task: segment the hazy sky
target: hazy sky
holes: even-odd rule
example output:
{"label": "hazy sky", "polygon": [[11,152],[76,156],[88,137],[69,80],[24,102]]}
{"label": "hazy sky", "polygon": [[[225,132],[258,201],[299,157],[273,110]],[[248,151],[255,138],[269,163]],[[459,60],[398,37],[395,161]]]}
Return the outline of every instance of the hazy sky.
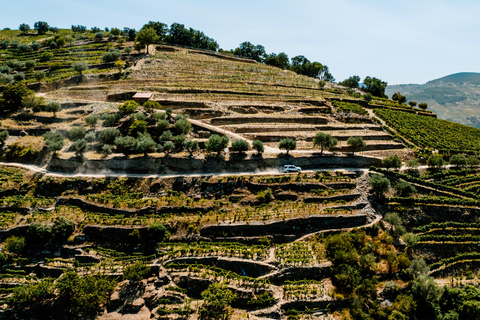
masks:
{"label": "hazy sky", "polygon": [[33,27],[35,21],[46,21],[52,26],[69,29],[72,24],[93,27],[129,27],[139,29],[148,21],[160,21],[169,25],[177,22],[201,31],[218,41],[221,48],[231,49],[246,41],[263,45],[268,53],[286,52],[290,58],[302,54],[312,61],[318,61],[329,66],[331,72],[338,82],[352,75],[379,77],[390,84],[411,83],[421,83],[450,74],[460,72],[480,72],[478,65],[480,46],[480,1],[468,0],[438,0],[434,1],[418,0],[395,1],[391,0],[308,0],[284,1],[258,0],[254,1],[186,0],[155,1],[139,0],[133,1],[113,0],[35,0],[12,1],[3,0],[0,16],[0,28],[17,29],[21,23],[26,23]]}

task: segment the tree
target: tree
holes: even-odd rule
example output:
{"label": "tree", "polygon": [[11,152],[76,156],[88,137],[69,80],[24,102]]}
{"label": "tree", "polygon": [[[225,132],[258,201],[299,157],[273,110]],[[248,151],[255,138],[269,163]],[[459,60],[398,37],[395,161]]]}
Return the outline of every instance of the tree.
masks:
{"label": "tree", "polygon": [[56,102],[51,102],[46,105],[45,110],[48,112],[52,112],[54,116],[55,117],[56,117],[56,113],[60,111],[61,107],[60,103]]}
{"label": "tree", "polygon": [[465,167],[467,164],[467,160],[465,156],[457,154],[458,155],[452,155],[449,160],[450,164],[455,166],[459,168],[461,167]]}
{"label": "tree", "polygon": [[144,156],[147,156],[148,152],[152,152],[156,151],[156,144],[149,134],[148,133],[144,133],[138,132],[138,136],[136,146],[136,150],[142,153],[144,153]]}
{"label": "tree", "polygon": [[129,135],[136,136],[137,136],[138,133],[144,133],[146,132],[148,123],[146,121],[140,120],[135,120],[132,124],[129,129]]}
{"label": "tree", "polygon": [[4,130],[0,132],[0,144],[3,146],[4,145],[6,140],[9,138],[9,134],[7,130]]}
{"label": "tree", "polygon": [[29,25],[24,23],[22,23],[21,25],[20,23],[19,30],[23,32],[22,33],[26,34],[31,29]]}
{"label": "tree", "polygon": [[199,150],[199,144],[197,140],[188,140],[184,142],[183,145],[184,150],[188,151],[190,156],[192,156],[195,151]]}
{"label": "tree", "polygon": [[138,103],[133,100],[128,100],[123,104],[118,107],[119,111],[124,115],[128,115],[134,113],[139,105]]}
{"label": "tree", "polygon": [[136,281],[140,281],[146,277],[151,274],[151,267],[148,265],[143,261],[137,261],[127,266],[123,269],[123,278],[124,280],[128,280],[136,282]]}
{"label": "tree", "polygon": [[107,144],[112,145],[117,137],[120,135],[120,131],[118,129],[108,128],[103,130],[102,130],[99,135],[100,140],[105,144]]}
{"label": "tree", "polygon": [[114,143],[116,146],[118,151],[122,153],[127,154],[131,153],[132,151],[136,149],[137,139],[131,136],[122,136],[124,137],[119,137],[115,138]]}
{"label": "tree", "polygon": [[3,103],[6,108],[12,111],[15,111],[19,109],[23,106],[23,99],[28,96],[35,95],[33,91],[27,88],[24,82],[16,82],[16,83],[8,85],[4,88],[3,95]]}
{"label": "tree", "polygon": [[466,161],[468,166],[476,166],[480,164],[480,160],[475,156],[471,156],[467,157]]}
{"label": "tree", "polygon": [[150,114],[152,114],[154,113],[156,109],[160,109],[161,107],[161,105],[157,102],[152,100],[148,100],[150,101],[145,102],[142,106],[145,111]]}
{"label": "tree", "polygon": [[430,169],[436,170],[440,170],[443,166],[444,165],[444,161],[442,157],[438,155],[431,155],[427,160],[427,165],[428,165]]}
{"label": "tree", "polygon": [[143,29],[141,30],[150,28],[154,30],[158,38],[158,41],[163,41],[165,38],[168,32],[168,25],[164,24],[166,23],[150,21],[141,28]]}
{"label": "tree", "polygon": [[361,80],[359,76],[358,75],[354,75],[343,81],[338,84],[340,85],[351,88],[359,88],[359,84]]}
{"label": "tree", "polygon": [[88,147],[87,142],[85,139],[81,139],[76,141],[70,147],[72,151],[74,151],[76,156],[78,157],[82,157],[85,152],[86,152]]}
{"label": "tree", "polygon": [[264,61],[265,64],[274,66],[283,69],[289,69],[290,65],[288,55],[283,52],[278,54],[272,53],[269,55],[267,55]]}
{"label": "tree", "polygon": [[175,144],[171,141],[166,141],[163,146],[162,148],[165,153],[165,154],[169,154],[169,152],[175,149]]}
{"label": "tree", "polygon": [[392,100],[396,101],[400,104],[404,104],[407,100],[406,96],[403,95],[399,92],[397,92],[392,95]]}
{"label": "tree", "polygon": [[119,73],[121,73],[123,68],[125,64],[126,63],[122,60],[116,60],[114,64],[114,68],[117,68]]}
{"label": "tree", "polygon": [[50,28],[47,22],[41,21],[37,21],[39,22],[35,22],[34,27],[35,31],[36,29],[38,33],[40,35],[46,34],[45,33],[50,30],[48,29]]}
{"label": "tree", "polygon": [[420,106],[418,107],[424,110],[426,110],[428,107],[427,103],[421,103],[417,106]]}
{"label": "tree", "polygon": [[100,117],[99,114],[90,114],[84,119],[87,124],[91,126],[95,126],[98,121]]}
{"label": "tree", "polygon": [[151,238],[152,238],[156,241],[164,241],[169,239],[170,237],[170,233],[166,227],[163,224],[159,222],[152,223],[154,224],[149,225],[148,231]]}
{"label": "tree", "polygon": [[111,28],[110,30],[110,34],[114,36],[116,39],[119,36],[121,32],[120,29],[116,28]]}
{"label": "tree", "polygon": [[373,97],[371,93],[367,93],[363,95],[363,99],[368,103],[370,103],[373,99]]}
{"label": "tree", "polygon": [[313,142],[314,146],[320,146],[321,150],[322,155],[324,150],[330,150],[334,148],[338,143],[338,139],[334,138],[329,134],[318,132],[313,139]]}
{"label": "tree", "polygon": [[361,151],[365,150],[366,146],[366,144],[363,139],[362,137],[349,137],[347,141],[347,143],[352,149],[352,154],[355,154],[353,153]]}
{"label": "tree", "polygon": [[135,42],[139,43],[142,47],[146,46],[147,54],[149,53],[148,50],[148,46],[158,41],[158,37],[155,30],[152,28],[148,27],[139,31],[136,35],[135,40]]}
{"label": "tree", "polygon": [[242,153],[248,151],[250,147],[247,141],[242,139],[238,139],[232,142],[232,151],[239,152],[237,153]]}
{"label": "tree", "polygon": [[229,139],[226,135],[222,136],[220,136],[215,134],[210,136],[208,140],[205,144],[205,146],[208,152],[217,152],[218,156],[222,150],[223,151],[227,147],[229,143]]}
{"label": "tree", "polygon": [[382,197],[384,193],[388,192],[388,191],[390,187],[390,180],[382,175],[374,174],[369,178],[369,183],[377,197]]}
{"label": "tree", "polygon": [[377,78],[368,76],[364,79],[363,84],[363,89],[374,96],[384,98],[382,97],[386,97],[385,92],[385,90],[387,86],[387,82],[385,82]]}
{"label": "tree", "polygon": [[258,140],[254,140],[252,143],[252,148],[256,150],[258,155],[264,152],[264,146],[262,141]]}
{"label": "tree", "polygon": [[113,62],[117,60],[121,55],[121,53],[119,49],[114,48],[110,48],[108,52],[106,52],[102,55],[102,59],[105,63],[109,62]]}
{"label": "tree", "polygon": [[177,120],[174,125],[174,129],[177,134],[187,134],[191,131],[192,127],[191,123],[187,120],[183,118],[178,120]]}
{"label": "tree", "polygon": [[398,194],[403,197],[407,197],[417,192],[416,188],[410,183],[406,181],[400,181],[395,184],[395,189]]}
{"label": "tree", "polygon": [[296,148],[296,141],[290,138],[284,138],[286,139],[282,139],[279,143],[279,147],[280,149],[284,149],[287,151],[287,155],[288,155],[290,150],[295,150]]}
{"label": "tree", "polygon": [[34,77],[37,81],[41,82],[45,77],[46,75],[45,71],[35,71],[34,73]]}
{"label": "tree", "polygon": [[201,293],[201,295],[205,302],[205,307],[201,312],[202,316],[206,318],[211,317],[215,319],[225,319],[228,312],[228,308],[236,297],[236,295],[230,290],[226,284],[222,283],[212,283],[206,290]]}
{"label": "tree", "polygon": [[262,62],[265,58],[266,52],[264,46],[260,45],[253,45],[251,42],[247,41],[240,44],[239,47],[234,50],[234,54],[238,56],[241,56],[250,59],[255,60],[258,62]]}
{"label": "tree", "polygon": [[77,126],[72,128],[68,133],[68,136],[69,140],[74,141],[80,140],[80,139],[84,138],[84,137],[86,133],[85,127],[82,125],[81,126]]}
{"label": "tree", "polygon": [[57,151],[61,150],[64,146],[64,137],[62,133],[58,131],[52,132],[52,131],[44,134],[43,136],[45,143],[46,147],[56,155]]}
{"label": "tree", "polygon": [[400,158],[395,154],[396,155],[392,155],[385,157],[382,161],[382,165],[386,168],[388,169],[393,168],[398,169],[402,166],[402,162]]}
{"label": "tree", "polygon": [[84,61],[74,62],[73,67],[74,71],[78,73],[80,75],[82,75],[83,71],[87,70],[88,68],[88,66],[86,62]]}
{"label": "tree", "polygon": [[71,28],[74,33],[85,33],[86,31],[86,26],[78,25],[77,26],[73,25],[72,24]]}
{"label": "tree", "polygon": [[408,102],[408,103],[412,108],[416,106],[417,104],[417,102],[411,101]]}

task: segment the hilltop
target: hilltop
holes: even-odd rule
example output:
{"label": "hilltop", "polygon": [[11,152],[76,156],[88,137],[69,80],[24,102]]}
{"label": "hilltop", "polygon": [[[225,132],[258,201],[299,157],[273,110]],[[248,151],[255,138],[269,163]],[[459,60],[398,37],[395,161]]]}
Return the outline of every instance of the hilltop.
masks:
{"label": "hilltop", "polygon": [[480,73],[470,73],[466,72],[449,75],[438,79],[432,80],[423,85],[417,84],[393,85],[387,87],[386,94],[390,96],[394,93],[399,91],[406,96],[408,100],[415,101],[419,103],[424,102],[428,104],[430,109],[437,114],[440,118],[480,128],[480,123],[478,115],[480,108],[480,91],[479,87],[480,83]]}

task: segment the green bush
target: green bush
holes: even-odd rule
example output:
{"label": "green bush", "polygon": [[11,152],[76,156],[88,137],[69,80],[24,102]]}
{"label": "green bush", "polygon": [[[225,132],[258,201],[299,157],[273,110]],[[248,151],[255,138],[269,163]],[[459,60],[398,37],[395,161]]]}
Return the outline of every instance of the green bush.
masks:
{"label": "green bush", "polygon": [[[187,134],[191,131],[192,127],[191,123],[188,120],[184,119],[180,119],[175,122],[174,127],[175,132],[179,135],[182,134]],[[158,125],[157,126],[158,128]]]}
{"label": "green bush", "polygon": [[116,146],[118,151],[123,153],[126,154],[130,153],[134,151],[136,147],[137,141],[138,140],[131,136],[125,136],[123,137],[117,137],[114,142]]}
{"label": "green bush", "polygon": [[402,162],[400,158],[395,154],[396,155],[392,155],[385,157],[382,161],[382,165],[386,168],[388,169],[393,168],[398,169],[402,166]]}
{"label": "green bush", "polygon": [[271,202],[273,199],[273,193],[271,189],[269,187],[268,189],[258,192],[256,196],[258,201],[265,203]]}
{"label": "green bush", "polygon": [[159,241],[160,242],[168,240],[170,237],[170,233],[167,229],[162,223],[158,222],[150,225],[148,230],[150,235],[155,241]]}
{"label": "green bush", "polygon": [[215,134],[210,136],[208,140],[205,144],[205,146],[208,152],[217,152],[217,155],[227,147],[229,143],[229,140],[227,136],[220,136]]}
{"label": "green bush", "polygon": [[128,100],[130,101],[127,101],[123,104],[118,107],[119,111],[124,115],[128,115],[134,113],[139,105],[138,104],[138,103],[132,100]]}
{"label": "green bush", "polygon": [[416,188],[410,183],[406,181],[400,181],[395,184],[395,189],[398,194],[403,197],[407,197],[411,195],[412,194],[417,192]]}
{"label": "green bush", "polygon": [[81,157],[82,157],[85,152],[86,152],[88,148],[87,142],[85,139],[81,139],[76,141],[70,146],[70,150],[74,152],[76,156]]}
{"label": "green bush", "polygon": [[381,197],[389,190],[390,186],[390,180],[384,176],[382,175],[374,174],[369,178],[369,183],[377,197]]}
{"label": "green bush", "polygon": [[139,281],[147,277],[151,274],[151,267],[146,264],[146,263],[142,261],[138,261],[126,267],[123,270],[123,280]]}
{"label": "green bush", "polygon": [[120,113],[116,113],[110,114],[111,113],[106,113],[102,115],[102,119],[104,120],[104,126],[111,127],[116,126],[118,125],[120,120],[122,117]]}
{"label": "green bush", "polygon": [[144,134],[146,132],[148,123],[145,121],[141,120],[137,120],[133,122],[133,123],[129,128],[129,135],[133,136],[137,136],[139,132],[140,133]]}
{"label": "green bush", "polygon": [[101,131],[99,137],[102,142],[106,144],[112,145],[117,137],[120,135],[120,131],[118,129],[114,129],[108,128]]}
{"label": "green bush", "polygon": [[290,150],[295,150],[296,148],[296,141],[290,138],[284,138],[286,139],[282,139],[279,143],[279,148],[281,149],[285,149],[287,152],[288,155]]}
{"label": "green bush", "polygon": [[232,151],[242,153],[248,151],[250,147],[247,141],[242,139],[238,139],[232,142]]}
{"label": "green bush", "polygon": [[75,126],[77,127],[73,127],[68,133],[68,136],[71,141],[76,141],[81,139],[85,137],[86,131],[84,126]]}
{"label": "green bush", "polygon": [[5,240],[5,246],[6,250],[10,253],[16,254],[20,254],[23,250],[24,249],[26,244],[25,239],[24,237],[11,236]]}
{"label": "green bush", "polygon": [[95,126],[98,121],[100,117],[98,114],[90,114],[89,116],[85,117],[85,122],[88,124],[86,125]]}
{"label": "green bush", "polygon": [[252,143],[252,148],[256,150],[258,155],[264,152],[264,146],[262,141],[258,140],[254,140]]}
{"label": "green bush", "polygon": [[57,217],[54,222],[53,226],[52,227],[52,233],[54,234],[55,240],[63,241],[67,239],[75,230],[75,222],[71,220],[64,217]]}
{"label": "green bush", "polygon": [[121,51],[115,48],[112,48],[107,52],[102,55],[102,60],[105,62],[113,62],[117,60],[121,55]]}

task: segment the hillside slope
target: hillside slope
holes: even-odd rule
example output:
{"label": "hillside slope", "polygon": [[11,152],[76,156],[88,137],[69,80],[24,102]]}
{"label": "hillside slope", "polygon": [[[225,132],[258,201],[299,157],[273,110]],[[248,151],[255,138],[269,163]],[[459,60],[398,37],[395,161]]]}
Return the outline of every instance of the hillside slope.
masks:
{"label": "hillside slope", "polygon": [[472,73],[465,72],[450,75],[430,81],[425,84],[405,84],[388,86],[385,93],[390,96],[394,93],[399,91],[406,96],[409,101],[415,101],[418,103],[424,102],[429,105],[429,109],[436,113],[439,118],[456,122],[480,128],[480,117],[478,116],[480,109],[480,73]]}

